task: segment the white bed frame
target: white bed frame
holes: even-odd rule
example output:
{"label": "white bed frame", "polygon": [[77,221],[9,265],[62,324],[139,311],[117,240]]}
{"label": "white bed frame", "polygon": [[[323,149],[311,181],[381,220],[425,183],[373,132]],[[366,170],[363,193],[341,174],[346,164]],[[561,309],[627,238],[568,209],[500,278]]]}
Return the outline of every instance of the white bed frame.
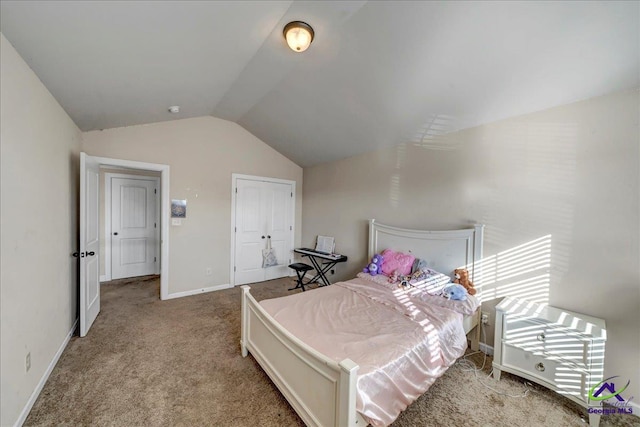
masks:
{"label": "white bed frame", "polygon": [[[242,286],[242,307],[241,350],[244,358],[250,352],[307,426],[338,426],[343,427],[366,426],[367,422],[355,411],[358,367],[352,360],[346,359],[338,363],[313,349],[291,334],[274,320],[251,295],[249,286]],[[387,247],[406,252],[411,251],[415,256],[428,260],[430,268],[450,275],[455,268],[464,267],[468,269],[472,280],[478,273],[477,269],[482,256],[483,225],[475,225],[471,228],[443,231],[429,231],[404,229],[381,224],[372,219],[369,223],[369,258]],[[480,309],[474,315],[464,317],[464,332],[470,337],[472,350],[478,350],[480,331]]]}

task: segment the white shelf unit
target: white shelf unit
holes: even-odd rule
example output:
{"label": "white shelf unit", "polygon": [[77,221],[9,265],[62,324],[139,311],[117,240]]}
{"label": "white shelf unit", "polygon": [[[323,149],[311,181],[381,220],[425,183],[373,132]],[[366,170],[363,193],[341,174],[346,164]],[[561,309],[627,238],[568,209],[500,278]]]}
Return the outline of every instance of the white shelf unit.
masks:
{"label": "white shelf unit", "polygon": [[[589,400],[590,389],[603,380],[606,328],[604,320],[558,308],[539,304],[507,296],[496,308],[495,338],[493,372],[494,379],[499,380],[502,370],[542,385],[563,395],[586,408],[601,408],[602,402]],[[596,413],[589,413],[590,426],[599,426],[600,415]]]}

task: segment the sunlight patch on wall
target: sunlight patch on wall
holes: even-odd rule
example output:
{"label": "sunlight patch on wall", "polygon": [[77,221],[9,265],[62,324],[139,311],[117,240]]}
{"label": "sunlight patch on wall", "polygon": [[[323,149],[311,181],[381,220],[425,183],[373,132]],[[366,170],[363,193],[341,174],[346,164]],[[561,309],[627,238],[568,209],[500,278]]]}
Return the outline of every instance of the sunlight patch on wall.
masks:
{"label": "sunlight patch on wall", "polygon": [[[562,283],[564,277],[570,270],[572,247],[572,237],[576,216],[576,201],[579,128],[576,123],[569,121],[536,121],[524,119],[514,119],[495,125],[484,126],[482,148],[488,160],[487,166],[491,171],[491,176],[478,203],[478,207],[482,212],[479,221],[488,225],[484,238],[485,247],[507,248],[513,246],[516,236],[530,237],[553,234],[553,245],[550,263],[548,283]],[[550,296],[554,297],[559,289],[554,289]],[[504,292],[499,292],[499,296],[504,296]]]}
{"label": "sunlight patch on wall", "polygon": [[488,301],[507,296],[511,296],[546,305],[549,300],[551,257],[551,235],[547,235],[483,259],[474,264],[474,279],[480,301]]}
{"label": "sunlight patch on wall", "polygon": [[406,161],[407,149],[406,144],[401,144],[396,147],[396,161],[395,168],[396,172],[392,174],[390,178],[389,191],[389,197],[390,205],[394,208],[398,208],[400,205],[401,179],[401,173]]}
{"label": "sunlight patch on wall", "polygon": [[452,116],[441,114],[432,114],[427,119],[415,133],[409,137],[415,146],[434,150],[447,151],[452,151],[458,149],[459,143],[455,140],[445,139],[445,134],[458,130],[455,126],[456,119]]}
{"label": "sunlight patch on wall", "polygon": [[390,181],[390,193],[389,195],[390,205],[395,208],[399,207],[400,197],[400,189],[401,177],[399,173],[396,173],[391,176]]}

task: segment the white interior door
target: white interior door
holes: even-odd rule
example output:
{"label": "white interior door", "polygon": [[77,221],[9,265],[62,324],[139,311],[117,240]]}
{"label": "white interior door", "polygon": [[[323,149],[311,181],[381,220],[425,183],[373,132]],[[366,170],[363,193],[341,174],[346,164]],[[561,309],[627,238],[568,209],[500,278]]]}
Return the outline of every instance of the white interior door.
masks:
{"label": "white interior door", "polygon": [[[248,179],[237,179],[236,182],[234,280],[235,285],[257,282],[287,276],[289,272],[287,266],[291,263],[293,224],[291,212],[293,196],[293,188],[291,184]],[[278,266],[262,268],[262,250],[267,248],[268,240],[276,251]]]}
{"label": "white interior door", "polygon": [[130,178],[123,178],[111,177],[111,257],[112,279],[126,278],[154,274],[158,274],[158,252],[159,234],[157,212],[157,190],[159,186],[158,179],[150,177]]}
{"label": "white interior door", "polygon": [[237,180],[236,195],[235,272],[235,285],[264,281],[265,275],[262,265],[262,251],[266,246],[266,242],[263,183],[258,181],[246,180]]}
{"label": "white interior door", "polygon": [[85,337],[100,311],[99,259],[99,165],[97,161],[81,152],[80,161],[80,248],[79,256],[80,261],[80,336]]}
{"label": "white interior door", "polygon": [[271,267],[265,269],[265,276],[264,280],[269,280],[289,275],[288,266],[291,262],[291,255],[293,248],[291,247],[292,223],[290,216],[291,211],[292,193],[292,187],[290,184],[272,183],[266,182],[264,188],[266,227],[267,237],[270,241],[271,245],[275,249],[278,265]]}

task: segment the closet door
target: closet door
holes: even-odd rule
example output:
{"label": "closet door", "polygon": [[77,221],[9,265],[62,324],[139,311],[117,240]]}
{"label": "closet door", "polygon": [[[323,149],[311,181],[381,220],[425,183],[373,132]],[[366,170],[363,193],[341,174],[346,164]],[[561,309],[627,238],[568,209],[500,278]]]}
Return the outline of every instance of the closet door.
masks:
{"label": "closet door", "polygon": [[[289,275],[288,266],[291,262],[293,226],[292,216],[293,188],[292,184],[248,179],[236,179],[235,230],[234,285],[264,281]],[[267,248],[269,241],[276,252],[278,266],[262,268],[262,250]]]}
{"label": "closet door", "polygon": [[266,247],[265,218],[265,200],[262,181],[237,180],[235,221],[236,225],[235,238],[235,285],[257,282],[265,280],[265,273],[262,267],[262,249]]}
{"label": "closet door", "polygon": [[267,184],[264,189],[266,204],[266,226],[267,236],[270,241],[272,248],[275,248],[278,265],[271,267],[265,269],[265,280],[270,280],[288,275],[288,266],[291,262],[291,253],[293,248],[291,246],[292,222],[290,217],[292,197],[292,187],[290,184],[270,183],[263,183]]}

